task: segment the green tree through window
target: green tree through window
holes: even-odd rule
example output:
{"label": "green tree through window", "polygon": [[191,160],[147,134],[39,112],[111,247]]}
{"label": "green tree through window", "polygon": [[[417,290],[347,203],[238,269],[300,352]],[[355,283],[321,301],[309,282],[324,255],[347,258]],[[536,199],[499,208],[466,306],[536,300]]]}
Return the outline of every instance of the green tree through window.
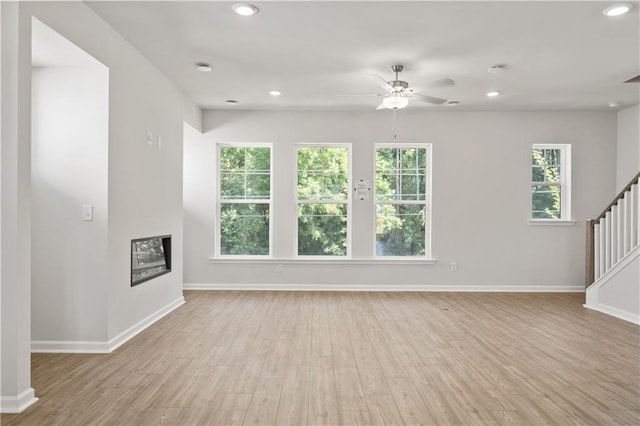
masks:
{"label": "green tree through window", "polygon": [[271,148],[267,146],[220,145],[219,150],[219,251],[220,255],[270,255],[270,228],[269,223],[271,207]]}
{"label": "green tree through window", "polygon": [[298,255],[325,256],[346,256],[348,252],[348,205],[350,197],[349,184],[349,148],[344,146],[299,146],[297,150],[298,249]]}
{"label": "green tree through window", "polygon": [[566,174],[567,148],[559,146],[534,145],[532,152],[532,219],[561,219],[566,208],[563,194],[566,184]]}
{"label": "green tree through window", "polygon": [[376,173],[375,178],[376,200],[376,256],[426,256],[426,235],[428,172],[427,168],[428,160],[427,148],[423,146],[385,145],[376,145]]}

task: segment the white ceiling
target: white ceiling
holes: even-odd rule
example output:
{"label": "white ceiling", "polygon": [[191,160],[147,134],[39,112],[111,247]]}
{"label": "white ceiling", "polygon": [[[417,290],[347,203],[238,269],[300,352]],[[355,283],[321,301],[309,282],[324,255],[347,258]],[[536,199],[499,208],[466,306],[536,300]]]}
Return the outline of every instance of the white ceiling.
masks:
{"label": "white ceiling", "polygon": [[[250,17],[236,16],[231,7],[235,2],[217,1],[175,2],[89,1],[91,7],[186,93],[192,100],[205,109],[374,109],[381,101],[375,97],[342,97],[335,94],[374,93],[380,90],[368,73],[379,74],[387,80],[393,79],[390,66],[397,63],[406,66],[401,78],[425,94],[460,101],[458,109],[478,111],[513,110],[608,110],[609,101],[622,101],[624,107],[639,103],[640,84],[622,82],[640,74],[640,1],[628,15],[612,18],[604,16],[602,11],[613,2],[589,1],[467,1],[333,1],[255,1],[260,13]],[[458,82],[456,87],[430,88],[428,83],[448,76]],[[449,109],[413,99],[408,108]],[[196,62],[209,62],[214,72],[202,73],[195,71]],[[495,64],[506,64],[506,70],[499,74],[488,73],[486,69]],[[486,98],[485,91],[500,90],[504,95],[494,99]],[[234,108],[224,104],[229,98],[239,102]],[[274,88],[283,94],[276,98],[267,93]]]}

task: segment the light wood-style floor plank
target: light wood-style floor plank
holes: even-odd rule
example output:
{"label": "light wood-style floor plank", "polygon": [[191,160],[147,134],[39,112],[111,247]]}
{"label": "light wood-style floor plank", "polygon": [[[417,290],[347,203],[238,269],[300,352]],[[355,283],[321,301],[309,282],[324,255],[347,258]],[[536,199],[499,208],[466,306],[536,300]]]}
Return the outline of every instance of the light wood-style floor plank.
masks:
{"label": "light wood-style floor plank", "polygon": [[242,425],[250,405],[253,394],[241,394],[227,393],[217,409],[211,423],[213,425]]}
{"label": "light wood-style floor plank", "polygon": [[340,424],[344,425],[357,426],[364,426],[372,424],[368,411],[340,411]]}
{"label": "light wood-style floor plank", "polygon": [[330,357],[314,357],[310,371],[309,404],[309,415],[308,423],[314,425],[335,425],[339,424],[338,405],[338,400],[336,386],[336,379],[333,364],[333,359]]}
{"label": "light wood-style floor plank", "polygon": [[417,425],[419,424],[428,425],[435,424],[436,420],[426,406],[417,390],[410,380],[405,378],[389,378],[388,380],[392,395],[398,409],[399,413],[403,419],[405,424]]}
{"label": "light wood-style floor plank", "polygon": [[405,424],[392,395],[367,395],[366,399],[368,412],[371,420],[371,425],[398,425]]}
{"label": "light wood-style floor plank", "polygon": [[[347,315],[343,312],[332,312],[330,319],[330,326],[331,344],[333,356],[333,366],[336,379],[336,387],[340,410],[355,411],[366,410],[366,402],[355,359],[351,342],[349,330],[353,325],[349,324]],[[340,301],[337,303],[344,303],[344,301]]]}
{"label": "light wood-style floor plank", "polygon": [[276,422],[277,425],[300,425],[307,424],[308,420],[309,402],[309,390],[310,370],[309,366],[290,366],[285,373],[282,391],[280,398]]}
{"label": "light wood-style floor plank", "polygon": [[244,421],[244,425],[268,425],[275,424],[278,409],[278,405],[283,385],[283,378],[278,378],[264,377],[259,379],[257,386],[253,394],[253,397]]}
{"label": "light wood-style floor plank", "polygon": [[32,382],[40,401],[19,415],[1,415],[1,425],[339,425],[417,424],[440,425],[619,425],[640,425],[640,327],[584,308],[582,294],[473,293],[257,292],[184,292],[187,303],[132,339],[112,354],[32,354]]}

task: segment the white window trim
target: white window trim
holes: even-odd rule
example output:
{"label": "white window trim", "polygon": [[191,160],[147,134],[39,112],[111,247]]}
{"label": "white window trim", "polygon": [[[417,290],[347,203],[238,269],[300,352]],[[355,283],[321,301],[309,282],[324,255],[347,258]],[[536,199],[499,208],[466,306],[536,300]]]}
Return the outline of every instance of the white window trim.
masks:
{"label": "white window trim", "polygon": [[[430,263],[436,263],[432,256],[432,237],[431,239],[432,231],[432,143],[374,143],[373,168],[373,188],[373,213],[374,217],[373,226],[373,259],[380,260],[399,261],[403,260],[414,261],[424,261]],[[378,200],[375,187],[376,165],[376,153],[378,148],[407,148],[426,149],[425,201],[409,200]],[[422,256],[380,256],[376,254],[376,212],[378,204],[425,204],[425,254]]]}
{"label": "white window trim", "polygon": [[531,226],[574,226],[578,221],[574,220],[550,219],[529,219],[527,223]]}
{"label": "white window trim", "polygon": [[266,264],[275,265],[279,264],[300,265],[315,265],[319,264],[332,265],[377,265],[381,264],[398,265],[434,265],[438,261],[434,259],[426,259],[422,257],[393,257],[389,256],[377,258],[348,258],[333,256],[301,256],[297,258],[244,258],[238,257],[226,256],[223,258],[208,258],[209,262],[213,264]]}
{"label": "white window trim", "polygon": [[[293,252],[295,260],[308,260],[313,262],[317,262],[323,260],[335,261],[346,260],[351,260],[352,246],[352,193],[351,189],[352,185],[352,171],[353,167],[352,158],[352,143],[298,143],[294,145],[294,176],[293,183],[295,228],[294,235],[294,250]],[[314,148],[312,147],[325,148],[347,148],[347,173],[348,177],[347,190],[347,200],[299,200],[297,191],[298,169],[298,148]],[[333,204],[346,204],[347,210],[347,252],[345,256],[305,255],[298,255],[298,215],[297,210],[300,203],[305,204],[316,204],[320,203]]]}
{"label": "white window trim", "polygon": [[[533,144],[530,150],[539,149],[561,149],[561,170],[560,177],[561,201],[560,218],[556,219],[546,218],[532,218],[532,200],[530,195],[530,210],[528,222],[531,226],[559,225],[572,226],[577,222],[571,219],[572,212],[571,205],[571,144]],[[530,184],[530,191],[534,183],[531,179]],[[532,166],[530,163],[529,170],[530,176]]]}
{"label": "white window trim", "polygon": [[[272,258],[273,250],[273,143],[237,142],[222,142],[216,144],[215,158],[214,158],[216,173],[216,190],[215,213],[214,252],[214,257],[209,260],[223,259],[230,260],[246,260],[251,261],[259,259],[268,259]],[[219,161],[221,157],[220,153],[221,149],[227,147],[256,148],[270,148],[270,192],[268,200],[262,199],[239,199],[237,200],[221,198],[221,178],[220,174],[221,170]],[[227,255],[221,253],[221,220],[220,216],[221,208],[223,203],[244,204],[269,204],[269,255]]]}

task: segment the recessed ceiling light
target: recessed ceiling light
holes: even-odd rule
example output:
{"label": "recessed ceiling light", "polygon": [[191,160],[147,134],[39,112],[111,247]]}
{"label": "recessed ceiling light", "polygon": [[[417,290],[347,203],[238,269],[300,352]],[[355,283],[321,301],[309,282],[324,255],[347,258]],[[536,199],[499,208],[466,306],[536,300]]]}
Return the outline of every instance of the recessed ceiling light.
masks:
{"label": "recessed ceiling light", "polygon": [[209,64],[200,62],[202,63],[196,63],[196,69],[201,72],[210,72],[212,71],[212,67]]}
{"label": "recessed ceiling light", "polygon": [[459,105],[461,103],[458,101],[450,101],[446,103],[446,106],[449,107],[454,107]]}
{"label": "recessed ceiling light", "polygon": [[618,101],[610,101],[608,104],[609,107],[612,108],[617,108],[621,106],[622,104],[622,102]]}
{"label": "recessed ceiling light", "polygon": [[280,96],[281,94],[281,92],[276,90],[273,90],[269,91],[269,93],[271,96]]}
{"label": "recessed ceiling light", "polygon": [[238,101],[234,100],[227,100],[224,102],[228,105],[230,105],[234,106],[238,104]]}
{"label": "recessed ceiling light", "polygon": [[604,15],[611,17],[619,16],[624,14],[628,12],[633,6],[632,4],[624,3],[622,4],[617,4],[606,8],[603,12]]}
{"label": "recessed ceiling light", "polygon": [[497,64],[492,66],[488,69],[489,74],[490,73],[499,73],[503,71],[506,67],[506,65],[501,64]]}
{"label": "recessed ceiling light", "polygon": [[238,14],[244,16],[250,16],[256,14],[259,10],[257,7],[251,4],[247,3],[237,3],[232,6],[232,9]]}
{"label": "recessed ceiling light", "polygon": [[502,93],[498,91],[490,91],[486,93],[486,96],[491,97],[496,97],[500,95]]}

